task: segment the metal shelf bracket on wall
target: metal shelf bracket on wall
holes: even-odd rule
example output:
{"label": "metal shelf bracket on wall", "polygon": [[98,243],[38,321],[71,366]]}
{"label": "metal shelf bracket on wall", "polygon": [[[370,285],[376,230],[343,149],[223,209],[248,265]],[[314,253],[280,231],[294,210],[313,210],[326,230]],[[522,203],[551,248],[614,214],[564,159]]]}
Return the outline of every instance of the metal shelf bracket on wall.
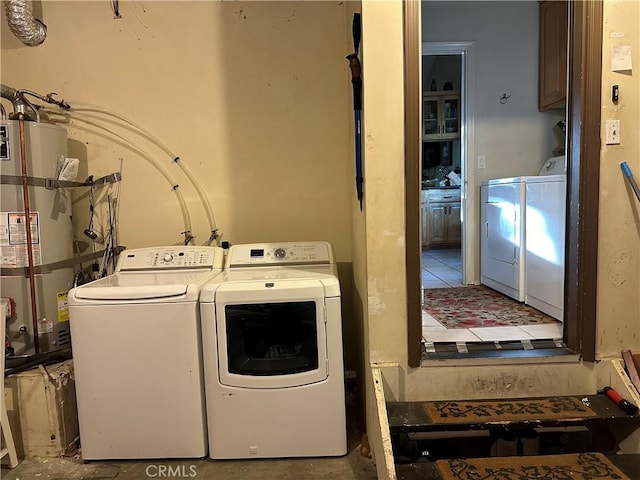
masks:
{"label": "metal shelf bracket on wall", "polygon": [[[116,183],[122,180],[120,172],[115,172],[94,180],[90,176],[85,182],[65,181],[51,178],[31,177],[32,176],[27,177],[27,185],[32,186],[43,187],[50,190],[60,188],[90,187],[91,186],[110,183]],[[13,185],[22,185],[22,177],[15,175],[0,175],[0,184]]]}

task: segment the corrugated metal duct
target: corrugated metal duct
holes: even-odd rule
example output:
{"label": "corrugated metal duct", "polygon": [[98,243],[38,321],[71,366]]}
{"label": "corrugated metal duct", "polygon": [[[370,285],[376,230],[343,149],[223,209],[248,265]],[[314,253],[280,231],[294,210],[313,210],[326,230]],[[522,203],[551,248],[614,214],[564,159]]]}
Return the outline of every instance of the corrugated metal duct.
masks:
{"label": "corrugated metal duct", "polygon": [[4,2],[8,25],[12,33],[27,46],[37,46],[44,42],[46,35],[46,25],[41,21],[34,18],[30,4],[25,0],[5,0]]}

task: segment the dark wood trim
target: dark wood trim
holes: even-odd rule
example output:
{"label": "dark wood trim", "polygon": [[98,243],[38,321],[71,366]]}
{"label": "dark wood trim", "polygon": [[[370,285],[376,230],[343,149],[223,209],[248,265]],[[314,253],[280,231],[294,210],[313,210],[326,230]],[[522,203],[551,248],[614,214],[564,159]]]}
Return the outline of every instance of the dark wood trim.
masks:
{"label": "dark wood trim", "polygon": [[568,190],[565,296],[565,340],[568,347],[580,353],[585,361],[594,361],[596,348],[596,312],[599,192],[601,102],[603,5],[601,1],[585,1],[581,2],[570,2],[570,76],[568,126],[569,137],[567,186]]}
{"label": "dark wood trim", "polygon": [[405,235],[406,265],[408,363],[409,367],[418,368],[421,361],[421,339],[422,335],[421,318],[421,236],[420,223],[421,187],[420,183],[421,149],[421,110],[422,94],[420,85],[421,46],[420,27],[420,7],[419,0],[408,0],[404,2],[404,61],[405,71],[404,90],[405,112],[405,214],[406,230]]}

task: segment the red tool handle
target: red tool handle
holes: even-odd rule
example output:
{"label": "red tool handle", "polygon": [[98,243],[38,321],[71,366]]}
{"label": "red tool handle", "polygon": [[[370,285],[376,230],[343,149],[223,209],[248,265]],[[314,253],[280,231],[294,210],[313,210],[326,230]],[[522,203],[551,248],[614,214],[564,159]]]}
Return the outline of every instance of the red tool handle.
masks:
{"label": "red tool handle", "polygon": [[608,387],[605,387],[604,391],[605,395],[611,399],[614,403],[619,404],[623,399],[619,393],[612,388]]}
{"label": "red tool handle", "polygon": [[620,407],[626,413],[632,415],[636,414],[638,411],[638,407],[630,402],[624,399],[617,391],[610,387],[608,385],[598,392],[604,394]]}

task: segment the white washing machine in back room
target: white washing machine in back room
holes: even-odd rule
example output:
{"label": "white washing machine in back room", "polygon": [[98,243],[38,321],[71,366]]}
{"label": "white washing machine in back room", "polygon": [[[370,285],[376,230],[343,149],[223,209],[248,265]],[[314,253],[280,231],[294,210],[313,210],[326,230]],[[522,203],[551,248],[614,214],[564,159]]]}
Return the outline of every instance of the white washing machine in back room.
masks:
{"label": "white washing machine in back room", "polygon": [[210,455],[213,459],[338,456],[346,454],[346,428],[340,287],[331,247],[327,242],[234,245],[230,248],[224,272],[203,287],[200,299]]}
{"label": "white washing machine in back room", "polygon": [[566,225],[566,175],[546,175],[530,178],[526,184],[526,229],[527,235],[525,259],[525,303],[563,322],[564,310],[565,239]]}
{"label": "white washing machine in back room", "polygon": [[82,456],[84,460],[164,458],[199,458],[207,455],[206,424],[200,323],[198,301],[201,285],[222,272],[224,253],[219,247],[168,246],[127,250],[121,254],[114,274],[71,290],[68,295]]}

